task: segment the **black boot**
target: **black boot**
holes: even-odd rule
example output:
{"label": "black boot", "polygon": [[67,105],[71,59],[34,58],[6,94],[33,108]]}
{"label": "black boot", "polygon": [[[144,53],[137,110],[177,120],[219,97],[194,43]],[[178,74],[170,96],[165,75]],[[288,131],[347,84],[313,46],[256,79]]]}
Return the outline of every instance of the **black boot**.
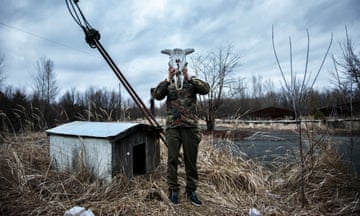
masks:
{"label": "black boot", "polygon": [[178,192],[173,190],[169,190],[169,198],[170,202],[174,204],[178,204]]}

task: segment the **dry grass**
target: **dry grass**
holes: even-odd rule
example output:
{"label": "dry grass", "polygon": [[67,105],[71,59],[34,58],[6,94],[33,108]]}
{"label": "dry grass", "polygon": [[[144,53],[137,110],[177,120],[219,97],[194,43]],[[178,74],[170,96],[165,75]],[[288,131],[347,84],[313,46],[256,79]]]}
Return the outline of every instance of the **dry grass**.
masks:
{"label": "dry grass", "polygon": [[[186,201],[182,190],[180,194],[180,205],[172,206],[167,200],[166,169],[166,151],[162,148],[161,157],[161,164],[155,172],[144,176],[139,176],[130,180],[118,175],[109,185],[99,180],[93,180],[84,168],[77,173],[69,173],[59,172],[51,168],[49,162],[49,145],[46,135],[42,133],[37,134],[25,134],[14,137],[7,136],[4,142],[0,147],[0,215],[63,215],[66,210],[76,205],[91,209],[97,215],[247,215],[250,208],[255,207],[265,215],[360,215],[359,197],[360,187],[359,180],[349,173],[342,164],[335,150],[328,144],[312,157],[307,157],[305,181],[307,203],[305,208],[301,209],[299,190],[300,169],[296,163],[286,164],[276,171],[272,171],[251,160],[231,157],[227,150],[221,152],[213,148],[210,137],[206,136],[202,141],[199,156],[199,167],[200,181],[198,191],[199,196],[205,204],[201,207],[194,207]],[[185,171],[180,167],[179,174],[180,185],[185,186]]]}

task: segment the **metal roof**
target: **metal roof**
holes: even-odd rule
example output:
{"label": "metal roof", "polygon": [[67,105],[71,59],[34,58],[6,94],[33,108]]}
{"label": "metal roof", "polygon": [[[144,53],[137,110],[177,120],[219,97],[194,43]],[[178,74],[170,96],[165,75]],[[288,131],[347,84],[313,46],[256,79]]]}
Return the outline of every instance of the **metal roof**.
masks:
{"label": "metal roof", "polygon": [[47,133],[52,134],[58,134],[74,136],[83,136],[103,138],[116,136],[125,131],[136,126],[141,125],[137,123],[121,122],[100,122],[78,121],[73,121],[75,122],[66,123],[56,127],[46,130]]}

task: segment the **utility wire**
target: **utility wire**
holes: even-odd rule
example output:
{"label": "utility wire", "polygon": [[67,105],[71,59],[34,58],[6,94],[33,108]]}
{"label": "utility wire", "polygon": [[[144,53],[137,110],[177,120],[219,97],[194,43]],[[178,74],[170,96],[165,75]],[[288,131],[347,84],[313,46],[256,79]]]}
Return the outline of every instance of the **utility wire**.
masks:
{"label": "utility wire", "polygon": [[31,36],[48,42],[64,47],[69,49],[74,50],[81,53],[86,54],[90,56],[98,58],[98,57],[88,52],[83,51],[70,46],[53,40],[49,39],[37,34],[27,31],[24,30],[20,28],[10,25],[4,23],[0,21],[0,25],[9,29],[12,29],[20,32]]}

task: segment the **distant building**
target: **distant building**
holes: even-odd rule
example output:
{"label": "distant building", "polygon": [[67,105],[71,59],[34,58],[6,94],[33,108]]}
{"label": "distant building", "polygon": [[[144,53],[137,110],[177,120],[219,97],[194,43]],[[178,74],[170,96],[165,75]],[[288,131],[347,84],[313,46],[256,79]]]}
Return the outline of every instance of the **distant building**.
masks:
{"label": "distant building", "polygon": [[64,124],[46,131],[49,137],[50,143],[50,156],[52,165],[61,170],[75,170],[84,165],[89,170],[91,174],[109,181],[116,175],[121,173],[130,178],[135,175],[139,175],[151,172],[160,164],[159,132],[153,127],[146,124],[109,122],[94,122],[76,121],[70,123]]}
{"label": "distant building", "polygon": [[284,109],[286,108],[274,107],[267,107],[262,109],[256,110],[247,114],[246,116],[248,119],[255,120],[268,120],[287,119],[295,119],[295,114],[292,110]]}

